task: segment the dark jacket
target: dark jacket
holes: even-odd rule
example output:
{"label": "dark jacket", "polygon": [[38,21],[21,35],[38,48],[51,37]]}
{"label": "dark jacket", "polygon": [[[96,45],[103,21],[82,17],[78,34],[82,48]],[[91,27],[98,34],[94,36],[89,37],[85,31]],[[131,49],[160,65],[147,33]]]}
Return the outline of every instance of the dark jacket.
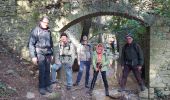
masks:
{"label": "dark jacket", "polygon": [[29,40],[29,46],[30,56],[33,57],[31,58],[36,57],[37,53],[40,53],[36,51],[36,47],[37,48],[48,50],[52,50],[53,48],[53,43],[51,33],[52,32],[48,29],[50,28],[44,29],[40,27],[38,26],[34,28],[31,32]]}
{"label": "dark jacket", "polygon": [[122,66],[126,65],[135,66],[139,65],[142,66],[144,62],[143,54],[140,46],[136,43],[131,42],[133,43],[129,44],[125,44],[122,49],[121,60],[121,64]]}

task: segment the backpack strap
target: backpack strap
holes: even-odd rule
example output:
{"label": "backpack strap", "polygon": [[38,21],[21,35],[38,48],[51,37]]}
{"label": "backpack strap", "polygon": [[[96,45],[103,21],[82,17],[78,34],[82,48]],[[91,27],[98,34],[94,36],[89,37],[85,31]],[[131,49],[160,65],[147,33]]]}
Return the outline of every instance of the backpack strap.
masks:
{"label": "backpack strap", "polygon": [[[137,54],[139,53],[137,49],[138,48],[137,45],[138,47],[137,43],[133,43],[132,45],[134,49]],[[124,50],[126,50],[126,49],[128,45],[129,44],[125,44],[125,46]]]}
{"label": "backpack strap", "polygon": [[138,56],[139,54],[137,45],[138,47],[138,44],[136,43],[134,43],[133,46],[134,49],[137,54]]}

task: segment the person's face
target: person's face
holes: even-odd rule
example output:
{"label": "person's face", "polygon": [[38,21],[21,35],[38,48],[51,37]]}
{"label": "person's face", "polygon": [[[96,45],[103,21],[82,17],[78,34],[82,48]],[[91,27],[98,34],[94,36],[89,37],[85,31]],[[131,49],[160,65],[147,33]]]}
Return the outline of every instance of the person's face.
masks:
{"label": "person's face", "polygon": [[47,28],[49,23],[49,20],[46,18],[44,18],[40,23],[42,28]]}
{"label": "person's face", "polygon": [[116,40],[112,37],[110,39],[109,37],[109,42],[110,44],[114,41]]}
{"label": "person's face", "polygon": [[68,40],[66,36],[62,36],[61,39],[62,42],[66,43],[67,41]]}
{"label": "person's face", "polygon": [[103,49],[105,49],[101,46],[100,46],[96,48],[97,53],[99,54],[103,53]]}
{"label": "person's face", "polygon": [[131,37],[126,37],[126,40],[128,44],[131,44],[133,40],[133,38]]}
{"label": "person's face", "polygon": [[86,45],[87,44],[87,40],[83,40],[83,44]]}

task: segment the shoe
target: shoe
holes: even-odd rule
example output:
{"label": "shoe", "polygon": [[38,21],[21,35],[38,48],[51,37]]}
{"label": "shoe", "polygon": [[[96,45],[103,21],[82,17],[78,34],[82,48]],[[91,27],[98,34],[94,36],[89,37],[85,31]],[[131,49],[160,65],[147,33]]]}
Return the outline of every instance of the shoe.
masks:
{"label": "shoe", "polygon": [[51,86],[47,86],[49,87],[46,87],[47,92],[52,93],[53,91]]}
{"label": "shoe", "polygon": [[105,91],[105,95],[108,96],[109,96],[109,90],[107,88]]}
{"label": "shoe", "polygon": [[89,86],[87,85],[84,86],[87,88],[89,88]]}
{"label": "shoe", "polygon": [[79,84],[77,82],[72,85],[74,86],[78,86]]}
{"label": "shoe", "polygon": [[91,88],[88,92],[89,95],[92,96],[92,92],[93,92]]}
{"label": "shoe", "polygon": [[145,91],[145,86],[143,85],[140,86],[141,91]]}
{"label": "shoe", "polygon": [[71,90],[71,86],[67,86],[66,88],[67,90]]}
{"label": "shoe", "polygon": [[57,83],[58,83],[57,79],[56,81],[51,81],[51,85]]}
{"label": "shoe", "polygon": [[118,88],[118,92],[122,92],[126,90],[124,88],[120,88],[119,90]]}
{"label": "shoe", "polygon": [[45,95],[46,94],[46,90],[44,88],[40,88],[39,91],[39,92],[41,95]]}

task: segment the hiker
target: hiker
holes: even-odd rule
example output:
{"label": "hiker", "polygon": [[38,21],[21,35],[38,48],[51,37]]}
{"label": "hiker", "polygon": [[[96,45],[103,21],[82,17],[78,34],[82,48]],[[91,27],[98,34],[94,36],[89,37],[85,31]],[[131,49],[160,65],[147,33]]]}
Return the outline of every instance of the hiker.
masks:
{"label": "hiker", "polygon": [[74,46],[72,42],[68,40],[68,37],[66,33],[62,33],[60,37],[59,49],[57,53],[56,54],[56,63],[52,65],[52,83],[56,83],[56,71],[62,67],[63,66],[64,66],[66,75],[67,85],[66,89],[69,90],[71,89],[73,83],[72,82],[72,66],[74,61],[75,55],[75,51]]}
{"label": "hiker", "polygon": [[81,80],[84,68],[85,66],[86,70],[85,83],[85,87],[88,88],[89,88],[88,82],[89,82],[90,67],[92,58],[92,51],[91,47],[88,43],[87,38],[87,36],[83,36],[82,46],[81,44],[80,46],[80,50],[78,52],[78,63],[80,66],[76,81],[73,85],[76,86],[78,86]]}
{"label": "hiker", "polygon": [[49,18],[47,16],[43,16],[45,17],[42,17],[39,23],[31,32],[29,40],[29,45],[28,43],[30,55],[33,63],[37,65],[38,65],[39,71],[39,90],[40,94],[45,95],[47,91],[48,92],[52,93],[52,89],[50,85],[50,64],[51,60],[53,57],[53,43],[50,28],[48,26],[49,22]]}
{"label": "hiker", "polygon": [[109,96],[109,89],[108,82],[106,76],[106,72],[108,69],[109,64],[109,60],[107,58],[105,53],[104,52],[104,48],[103,44],[99,43],[96,47],[96,50],[93,55],[93,63],[92,61],[94,71],[93,76],[92,83],[91,81],[90,91],[89,89],[90,94],[91,94],[94,88],[96,80],[97,80],[98,73],[101,72],[102,78],[104,83],[105,91],[105,95],[108,96]]}
{"label": "hiker", "polygon": [[141,91],[144,91],[145,90],[145,86],[143,81],[141,77],[141,72],[142,66],[144,62],[143,54],[141,48],[138,44],[133,41],[133,36],[131,34],[127,34],[125,38],[126,38],[126,42],[128,42],[123,46],[122,50],[121,59],[121,65],[123,70],[121,71],[123,71],[122,74],[123,74],[122,77],[120,84],[120,90],[119,90],[120,92],[125,90],[125,87],[128,75],[132,69],[132,71],[140,87]]}

